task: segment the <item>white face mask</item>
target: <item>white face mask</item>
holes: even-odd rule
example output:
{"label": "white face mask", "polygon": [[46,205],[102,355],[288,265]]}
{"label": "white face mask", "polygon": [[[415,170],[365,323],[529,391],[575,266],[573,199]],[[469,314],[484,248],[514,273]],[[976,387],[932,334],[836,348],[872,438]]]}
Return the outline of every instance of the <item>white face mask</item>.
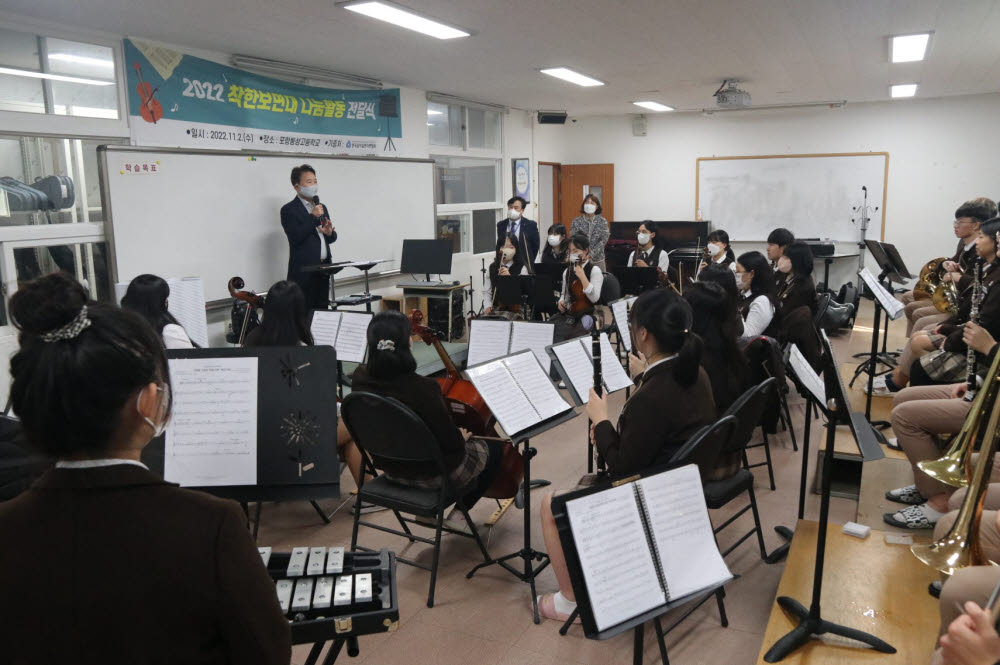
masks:
{"label": "white face mask", "polygon": [[572,252],[569,256],[569,261],[572,263],[576,263],[580,262],[581,258],[581,256],[579,252]]}
{"label": "white face mask", "polygon": [[561,241],[561,236],[557,235],[548,235],[548,243],[551,247],[555,247],[559,245]]}
{"label": "white face mask", "polygon": [[647,233],[641,233],[637,234],[638,245],[644,246],[650,242],[651,234]]}
{"label": "white face mask", "polygon": [[742,290],[746,290],[749,288],[751,280],[749,278],[747,273],[736,273],[735,275],[738,288]]}
{"label": "white face mask", "polygon": [[515,257],[516,250],[513,248],[504,247],[502,250],[502,257],[505,262],[509,262]]}
{"label": "white face mask", "polygon": [[[139,403],[143,394],[140,392],[137,396],[136,408],[142,418],[153,430],[153,434],[152,438],[157,438],[163,434],[168,424],[168,419],[163,417],[160,424],[154,423],[152,419],[143,415],[139,409]],[[166,388],[158,386],[156,389],[164,394],[160,409],[165,412],[167,400],[169,399]]]}
{"label": "white face mask", "polygon": [[714,243],[709,243],[706,247],[709,254],[713,257],[720,253],[721,249],[722,249],[721,245]]}
{"label": "white face mask", "polygon": [[587,214],[595,214],[597,207],[594,203],[586,203],[583,207],[584,212]]}
{"label": "white face mask", "polygon": [[309,186],[300,186],[299,191],[301,195],[307,198],[312,199],[312,197],[316,196],[318,192],[318,185],[313,185]]}
{"label": "white face mask", "polygon": [[514,221],[519,220],[521,216],[521,212],[518,211],[512,208],[508,210],[508,216],[509,220]]}

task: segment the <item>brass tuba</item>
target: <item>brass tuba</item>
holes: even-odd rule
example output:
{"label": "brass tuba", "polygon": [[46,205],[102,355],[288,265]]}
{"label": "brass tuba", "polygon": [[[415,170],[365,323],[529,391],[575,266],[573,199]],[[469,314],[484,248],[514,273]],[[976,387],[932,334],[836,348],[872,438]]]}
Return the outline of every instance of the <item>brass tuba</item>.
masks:
{"label": "brass tuba", "polygon": [[[1000,354],[996,355],[984,383],[984,389],[979,392],[953,447],[954,457],[940,460],[949,459],[949,464],[956,464],[958,460],[964,460],[964,465],[971,473],[967,480],[968,490],[954,523],[948,533],[942,538],[930,544],[915,544],[910,547],[913,554],[923,562],[945,574],[951,575],[955,570],[969,566],[986,564],[979,546],[979,529],[986,492],[989,485],[994,456],[1000,441],[1000,406],[997,402],[998,370],[1000,366]],[[971,469],[971,450],[983,419],[989,413],[980,455],[975,467]],[[940,480],[951,483],[942,476],[935,476]],[[926,472],[925,464],[919,464],[920,468]]]}

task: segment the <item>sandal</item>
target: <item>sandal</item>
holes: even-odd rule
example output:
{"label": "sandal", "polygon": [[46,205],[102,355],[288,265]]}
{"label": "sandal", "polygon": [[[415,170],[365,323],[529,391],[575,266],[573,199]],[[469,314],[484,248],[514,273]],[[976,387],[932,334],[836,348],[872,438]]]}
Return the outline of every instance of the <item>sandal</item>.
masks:
{"label": "sandal", "polygon": [[885,494],[885,498],[891,501],[908,505],[916,505],[924,503],[926,499],[920,494],[915,485],[910,485],[887,491]]}
{"label": "sandal", "polygon": [[[570,615],[557,612],[554,606],[554,594],[544,594],[537,597],[539,616],[543,618],[558,621],[562,623],[566,622]],[[574,625],[581,624],[579,613],[573,622]]]}
{"label": "sandal", "polygon": [[927,507],[931,514],[925,511],[926,504],[919,504],[921,505],[909,506],[895,513],[887,513],[882,516],[886,523],[896,527],[913,530],[928,529],[933,529],[942,514]]}

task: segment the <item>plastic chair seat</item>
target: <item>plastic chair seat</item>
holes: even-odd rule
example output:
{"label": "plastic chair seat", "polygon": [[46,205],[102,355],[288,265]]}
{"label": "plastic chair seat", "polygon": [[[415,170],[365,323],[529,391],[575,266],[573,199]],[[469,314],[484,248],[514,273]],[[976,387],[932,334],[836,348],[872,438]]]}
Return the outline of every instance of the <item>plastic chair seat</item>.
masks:
{"label": "plastic chair seat", "polygon": [[[436,516],[439,510],[441,492],[439,488],[421,488],[404,485],[394,482],[383,475],[366,481],[359,493],[359,498],[363,501],[406,513],[410,513],[422,516]],[[446,492],[445,505],[454,502],[455,498],[452,492]]]}
{"label": "plastic chair seat", "polygon": [[719,509],[752,487],[754,482],[754,477],[751,471],[744,468],[729,478],[704,483],[704,493],[708,509]]}

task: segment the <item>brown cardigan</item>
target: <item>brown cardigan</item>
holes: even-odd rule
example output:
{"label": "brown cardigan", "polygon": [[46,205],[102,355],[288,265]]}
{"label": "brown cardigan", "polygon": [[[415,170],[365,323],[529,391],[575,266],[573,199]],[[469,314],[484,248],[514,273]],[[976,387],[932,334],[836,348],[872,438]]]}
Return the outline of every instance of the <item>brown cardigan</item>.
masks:
{"label": "brown cardigan", "polygon": [[652,466],[667,462],[674,452],[700,428],[715,421],[717,413],[708,376],[703,369],[699,369],[699,376],[693,385],[685,387],[679,384],[674,375],[675,357],[655,366],[637,379],[638,387],[625,404],[619,416],[617,430],[608,420],[597,423],[594,433],[595,445],[605,460],[611,475],[621,477],[636,474]]}
{"label": "brown cardigan", "polygon": [[174,486],[138,466],[123,464],[89,469],[51,469],[25,493],[0,507],[0,593],[7,610],[0,625],[3,662],[17,664],[91,664],[95,665],[168,663],[288,665],[291,655],[290,628],[278,605],[275,590],[245,524],[245,517],[236,503]]}

